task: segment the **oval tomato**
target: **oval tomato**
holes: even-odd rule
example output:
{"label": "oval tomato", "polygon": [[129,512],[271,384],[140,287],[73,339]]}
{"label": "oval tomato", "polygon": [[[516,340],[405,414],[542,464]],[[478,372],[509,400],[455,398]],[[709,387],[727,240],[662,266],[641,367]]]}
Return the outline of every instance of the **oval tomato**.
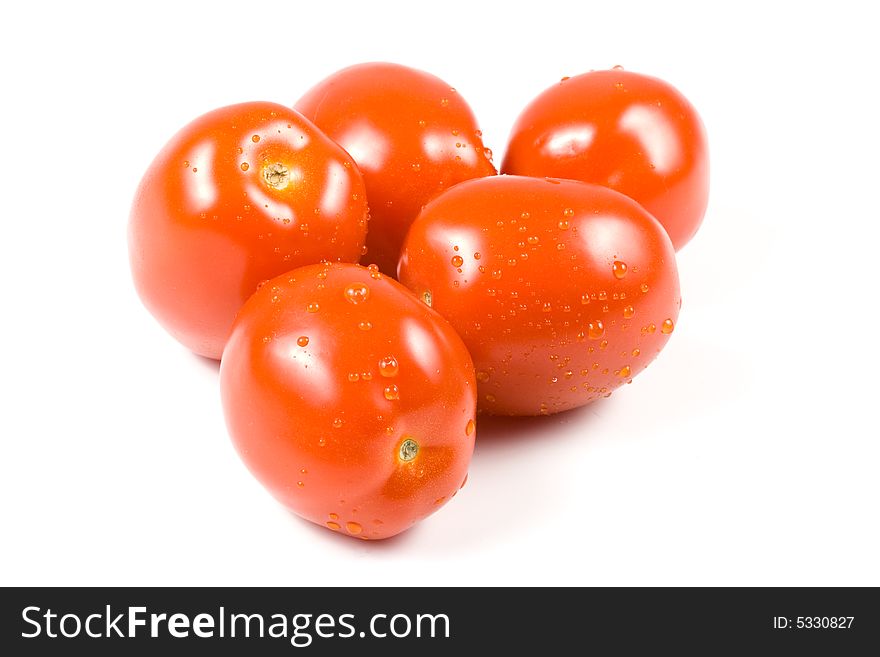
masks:
{"label": "oval tomato", "polygon": [[707,141],[703,125],[696,111],[686,98],[669,84],[656,78],[616,68],[611,70],[594,71],[562,80],[536,97],[519,116],[514,125],[502,167],[502,173],[574,179],[610,187],[635,199],[661,222],[677,250],[689,241],[701,224],[708,203],[709,169]]}
{"label": "oval tomato", "polygon": [[414,223],[404,245],[399,266],[400,281],[451,322],[466,344],[476,365],[480,408],[494,414],[528,415],[553,413],[576,407],[606,395],[638,374],[661,351],[676,323],[680,304],[678,277],[672,244],[660,224],[632,199],[607,188],[579,182],[509,176],[499,176],[460,183],[429,203]]}
{"label": "oval tomato", "polygon": [[495,174],[490,152],[484,148],[475,118],[468,104],[449,84],[428,73],[391,63],[365,63],[338,71],[317,84],[295,103],[295,107],[349,152],[364,175],[371,214],[366,261],[378,264],[382,271],[394,277],[401,244],[409,227],[425,203],[452,184],[472,178]]}
{"label": "oval tomato", "polygon": [[291,108],[264,102],[252,102],[217,109],[198,118],[175,135],[155,158],[140,183],[129,219],[130,262],[137,291],[147,308],[174,337],[197,354],[219,359],[236,312],[260,282],[298,266],[328,260],[356,261],[362,253],[366,231],[367,210],[364,183],[349,155]]}
{"label": "oval tomato", "polygon": [[399,532],[443,506],[462,486],[474,445],[476,389],[473,364],[463,343],[446,321],[377,269],[344,264],[326,264],[301,268],[266,282],[241,309],[221,362],[220,383],[227,425],[238,452],[252,473],[279,501],[304,518],[338,532],[366,539],[386,538]]}

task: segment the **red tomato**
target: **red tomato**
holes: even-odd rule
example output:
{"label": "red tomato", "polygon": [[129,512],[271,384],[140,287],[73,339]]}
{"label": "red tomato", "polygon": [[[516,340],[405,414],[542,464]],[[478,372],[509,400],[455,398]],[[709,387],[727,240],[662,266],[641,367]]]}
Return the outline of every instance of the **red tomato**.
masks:
{"label": "red tomato", "polygon": [[495,174],[490,151],[484,147],[474,115],[466,102],[450,85],[429,73],[390,63],[366,63],[341,70],[318,83],[297,102],[295,107],[349,152],[364,175],[371,214],[366,261],[377,263],[382,271],[394,277],[401,244],[408,229],[423,205],[447,187],[467,179]]}
{"label": "red tomato", "polygon": [[236,321],[221,363],[220,383],[227,424],[235,446],[251,472],[278,500],[302,517],[335,531],[365,539],[386,538],[402,531],[447,503],[463,483],[474,445],[476,391],[473,364],[462,341],[446,321],[377,269],[344,264],[308,266],[270,280],[244,305]]}
{"label": "red tomato", "polygon": [[130,216],[129,231],[130,259],[135,285],[146,307],[175,338],[199,355],[219,359],[236,312],[260,282],[301,265],[327,260],[356,261],[361,255],[366,231],[367,209],[363,179],[348,155],[302,116],[288,107],[264,102],[251,102],[218,109],[198,118],[175,135],[155,158],[140,183]]}
{"label": "red tomato", "polygon": [[669,84],[659,79],[615,68],[567,78],[542,93],[527,106],[515,123],[502,167],[502,173],[575,179],[610,187],[638,201],[663,224],[677,250],[688,242],[700,226],[707,206],[709,182],[709,166],[706,134],[697,112],[684,96]]}
{"label": "red tomato", "polygon": [[451,322],[465,342],[474,360],[481,409],[494,414],[527,415],[552,413],[583,405],[628,382],[658,354],[673,330],[680,306],[678,277],[672,244],[660,224],[632,199],[607,188],[579,182],[509,176],[498,176],[460,183],[428,204],[414,223],[403,248],[399,269],[400,281]]}

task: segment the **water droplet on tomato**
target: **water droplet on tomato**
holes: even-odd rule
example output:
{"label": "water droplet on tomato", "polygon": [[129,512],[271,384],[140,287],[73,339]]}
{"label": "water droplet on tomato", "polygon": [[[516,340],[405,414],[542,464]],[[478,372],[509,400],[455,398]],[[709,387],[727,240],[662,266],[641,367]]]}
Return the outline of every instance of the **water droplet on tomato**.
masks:
{"label": "water droplet on tomato", "polygon": [[666,334],[671,334],[674,329],[674,322],[670,319],[665,319],[661,325],[661,333]]}
{"label": "water droplet on tomato", "polygon": [[339,517],[338,514],[334,513],[331,513],[327,515],[330,520],[338,520]]}
{"label": "water droplet on tomato", "polygon": [[476,422],[471,418],[467,423],[465,429],[466,436],[470,436],[474,433],[476,426]]}
{"label": "water droplet on tomato", "polygon": [[309,343],[309,338],[306,336],[300,336],[297,340],[297,342],[298,346],[303,347],[307,346]]}
{"label": "water droplet on tomato", "polygon": [[566,208],[563,212],[563,216],[567,218],[570,218],[574,216],[574,210],[570,208]]}
{"label": "water droplet on tomato", "polygon": [[244,163],[241,163],[240,167],[242,171],[247,171],[249,168],[249,164],[246,162],[242,162]]}
{"label": "water droplet on tomato", "polygon": [[527,239],[528,244],[533,245],[535,245],[539,243],[539,237],[537,236],[529,236]]}
{"label": "water droplet on tomato", "polygon": [[344,422],[342,419],[337,417],[333,419],[332,424],[333,428],[340,428],[343,426]]}
{"label": "water droplet on tomato", "polygon": [[391,401],[399,399],[399,389],[396,384],[392,384],[385,387],[384,391],[384,395],[385,399]]}
{"label": "water droplet on tomato", "polygon": [[451,259],[451,264],[455,267],[460,267],[462,266],[464,261],[462,257],[459,255],[454,255]]}
{"label": "water droplet on tomato", "polygon": [[393,377],[397,375],[399,368],[399,364],[394,356],[387,356],[379,361],[378,366],[380,375],[387,378]]}
{"label": "water droplet on tomato", "polygon": [[647,293],[649,290],[649,286],[645,283],[643,283],[640,287],[642,293]]}
{"label": "water droplet on tomato", "polygon": [[484,371],[476,371],[476,377],[477,381],[483,383],[487,382],[490,378],[489,373]]}
{"label": "water droplet on tomato", "polygon": [[620,261],[614,261],[612,265],[612,273],[616,279],[620,279],[624,278],[627,272],[627,266],[624,262]]}
{"label": "water droplet on tomato", "polygon": [[623,313],[624,318],[629,319],[633,317],[634,315],[634,309],[632,305],[629,305],[625,307],[624,306]]}
{"label": "water droplet on tomato", "polygon": [[351,303],[356,305],[368,299],[369,295],[369,288],[365,285],[361,283],[355,283],[348,286],[344,291],[345,298]]}
{"label": "water droplet on tomato", "polygon": [[353,535],[359,535],[363,530],[362,526],[359,523],[352,521],[346,523],[346,530]]}
{"label": "water droplet on tomato", "polygon": [[318,312],[320,308],[318,303],[316,302],[312,302],[308,304],[307,308],[307,312],[310,313],[314,313]]}
{"label": "water droplet on tomato", "polygon": [[558,223],[558,228],[561,230],[566,230],[569,228],[570,224],[567,220],[560,220]]}
{"label": "water droplet on tomato", "polygon": [[341,527],[337,522],[331,521],[326,521],[326,526],[332,530],[335,531],[339,530]]}
{"label": "water droplet on tomato", "polygon": [[354,372],[347,374],[347,378],[349,382],[355,382],[359,381],[360,377],[359,373]]}
{"label": "water droplet on tomato", "polygon": [[603,324],[601,320],[597,320],[588,322],[587,333],[589,338],[594,340],[599,339],[603,337],[605,333],[605,329]]}
{"label": "water droplet on tomato", "polygon": [[361,321],[358,325],[359,329],[365,331],[369,331],[372,327],[372,323],[369,321]]}
{"label": "water droplet on tomato", "polygon": [[253,135],[251,138],[252,142],[256,143],[260,141],[260,136],[258,135]]}

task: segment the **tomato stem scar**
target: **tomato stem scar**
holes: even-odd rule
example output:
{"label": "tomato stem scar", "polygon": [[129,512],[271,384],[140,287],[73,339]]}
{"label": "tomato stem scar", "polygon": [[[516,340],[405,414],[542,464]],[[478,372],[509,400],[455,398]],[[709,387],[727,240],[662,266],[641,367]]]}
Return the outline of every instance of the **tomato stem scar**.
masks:
{"label": "tomato stem scar", "polygon": [[399,459],[405,462],[412,461],[416,456],[419,450],[419,446],[417,442],[411,438],[406,438],[401,444],[399,451]]}
{"label": "tomato stem scar", "polygon": [[280,190],[286,188],[289,183],[290,177],[289,169],[284,165],[280,163],[274,163],[264,167],[262,172],[264,181],[271,187]]}

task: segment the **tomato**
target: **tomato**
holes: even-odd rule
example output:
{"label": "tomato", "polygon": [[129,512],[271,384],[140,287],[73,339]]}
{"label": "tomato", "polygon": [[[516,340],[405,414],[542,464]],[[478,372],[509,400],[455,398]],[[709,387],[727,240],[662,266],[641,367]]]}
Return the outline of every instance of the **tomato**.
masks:
{"label": "tomato", "polygon": [[660,224],[635,201],[608,188],[581,182],[511,176],[497,176],[459,183],[427,205],[413,225],[403,248],[399,268],[399,280],[447,319],[461,335],[475,362],[480,409],[495,414],[524,415],[549,414],[583,405],[632,380],[661,350],[674,328],[680,305],[678,277],[672,244]]}
{"label": "tomato", "polygon": [[303,267],[266,282],[241,309],[221,362],[220,383],[227,425],[236,448],[251,472],[279,501],[304,518],[338,532],[366,539],[379,539],[397,534],[450,501],[463,483],[474,445],[476,392],[473,365],[465,346],[450,325],[396,282],[373,268],[335,263]]}
{"label": "tomato", "polygon": [[365,261],[378,264],[382,271],[394,277],[400,248],[408,228],[426,202],[451,185],[472,178],[496,174],[490,151],[484,147],[474,115],[465,100],[447,83],[428,73],[391,63],[365,63],[338,71],[316,84],[294,106],[348,151],[364,174],[371,214]]}
{"label": "tomato", "polygon": [[502,166],[502,173],[575,179],[611,187],[635,199],[661,222],[677,250],[690,240],[701,224],[708,202],[709,168],[707,140],[703,124],[695,109],[681,93],[663,80],[617,68],[568,77],[542,93],[529,104],[515,122]]}
{"label": "tomato", "polygon": [[236,312],[260,282],[298,266],[326,260],[356,261],[362,253],[366,231],[367,209],[363,180],[349,155],[291,108],[264,102],[252,102],[216,109],[188,124],[167,143],[148,168],[138,188],[129,220],[129,254],[135,286],[146,307],[177,340],[200,355],[219,359]]}

